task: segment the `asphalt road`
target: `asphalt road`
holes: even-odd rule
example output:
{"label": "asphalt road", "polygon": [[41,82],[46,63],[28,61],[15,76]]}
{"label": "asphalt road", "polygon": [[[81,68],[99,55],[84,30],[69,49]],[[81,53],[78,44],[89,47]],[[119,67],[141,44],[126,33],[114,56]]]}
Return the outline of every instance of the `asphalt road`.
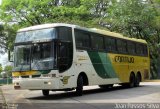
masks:
{"label": "asphalt road", "polygon": [[[74,91],[70,91],[66,92],[62,91],[50,92],[50,96],[46,97],[42,95],[41,91],[18,90],[14,90],[12,85],[10,85],[0,86],[2,90],[5,97],[6,105],[11,108],[11,107],[15,107],[11,109],[141,109],[160,109],[160,82],[144,82],[142,83],[141,83],[140,87],[130,88],[124,88],[120,86],[115,86],[112,88],[106,90],[102,89],[101,90],[98,86],[94,86],[84,87],[84,92],[83,96],[76,96]],[[4,104],[4,100],[0,99],[0,104],[1,102],[3,106]],[[1,109],[1,105],[0,108]]]}

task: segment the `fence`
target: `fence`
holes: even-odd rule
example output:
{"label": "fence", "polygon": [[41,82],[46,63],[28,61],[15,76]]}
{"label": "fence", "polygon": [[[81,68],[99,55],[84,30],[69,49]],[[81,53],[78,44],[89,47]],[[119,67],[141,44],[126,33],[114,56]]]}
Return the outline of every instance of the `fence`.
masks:
{"label": "fence", "polygon": [[12,79],[10,78],[0,78],[0,85],[3,84],[12,84]]}

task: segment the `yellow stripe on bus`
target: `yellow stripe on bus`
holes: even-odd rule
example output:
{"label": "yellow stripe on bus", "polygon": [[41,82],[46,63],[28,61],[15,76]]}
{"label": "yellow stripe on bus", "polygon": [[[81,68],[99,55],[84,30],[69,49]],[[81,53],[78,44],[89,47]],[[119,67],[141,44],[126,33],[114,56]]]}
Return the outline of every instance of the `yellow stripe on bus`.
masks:
{"label": "yellow stripe on bus", "polygon": [[33,75],[37,73],[37,71],[26,71],[22,72],[14,72],[13,71],[12,76],[22,76]]}

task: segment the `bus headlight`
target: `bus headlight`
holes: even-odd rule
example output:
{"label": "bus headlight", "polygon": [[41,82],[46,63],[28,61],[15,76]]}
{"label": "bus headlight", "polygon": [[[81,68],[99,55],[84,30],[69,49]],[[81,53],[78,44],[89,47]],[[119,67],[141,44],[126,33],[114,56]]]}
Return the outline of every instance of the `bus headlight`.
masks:
{"label": "bus headlight", "polygon": [[16,82],[15,81],[14,86],[19,86],[19,84],[20,83]]}
{"label": "bus headlight", "polygon": [[48,82],[44,82],[44,84],[51,85],[51,82],[49,80]]}

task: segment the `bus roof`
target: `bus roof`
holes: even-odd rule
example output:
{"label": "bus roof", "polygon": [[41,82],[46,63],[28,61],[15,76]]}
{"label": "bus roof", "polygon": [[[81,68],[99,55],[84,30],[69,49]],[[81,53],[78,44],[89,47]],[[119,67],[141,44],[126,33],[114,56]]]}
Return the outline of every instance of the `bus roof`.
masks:
{"label": "bus roof", "polygon": [[52,23],[50,24],[44,24],[32,26],[20,29],[19,31],[18,29],[18,32],[29,31],[40,29],[51,28],[61,26],[71,27],[75,27],[76,29],[77,25],[70,24],[60,23]]}
{"label": "bus roof", "polygon": [[91,29],[97,31],[98,33],[103,34],[109,36],[118,38],[127,40],[134,41],[142,43],[148,43],[146,41],[142,39],[130,38],[122,35],[122,34],[114,32],[103,30],[97,29],[93,28],[95,29]]}
{"label": "bus roof", "polygon": [[32,26],[28,27],[18,30],[18,32],[29,31],[40,29],[51,28],[61,26],[63,26],[75,28],[87,31],[101,34],[106,35],[112,37],[114,37],[127,40],[138,42],[143,43],[147,43],[145,40],[141,39],[132,38],[126,37],[121,34],[113,32],[108,31],[95,28],[87,28],[76,25],[71,24],[59,23],[52,23],[50,24],[45,24]]}

